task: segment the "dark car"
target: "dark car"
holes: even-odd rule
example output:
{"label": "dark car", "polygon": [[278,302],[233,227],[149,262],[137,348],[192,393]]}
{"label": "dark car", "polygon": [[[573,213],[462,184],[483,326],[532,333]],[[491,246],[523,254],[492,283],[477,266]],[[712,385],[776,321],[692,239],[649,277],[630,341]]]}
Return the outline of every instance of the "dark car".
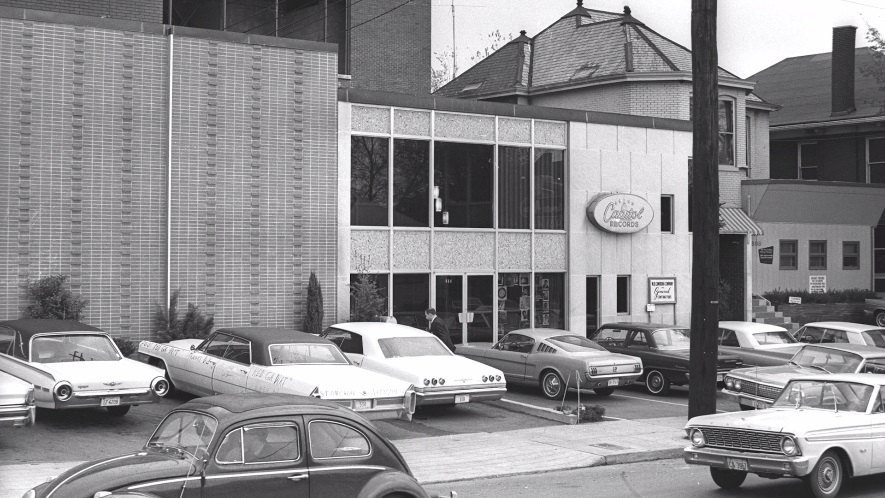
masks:
{"label": "dark car", "polygon": [[[688,383],[689,363],[690,328],[674,325],[643,323],[631,323],[623,322],[602,325],[590,338],[609,351],[640,357],[644,368],[643,380],[649,393],[659,395],[667,394],[671,385],[684,385]],[[717,382],[722,382],[726,372],[744,365],[737,356],[719,352],[717,371]]]}
{"label": "dark car", "polygon": [[313,398],[282,394],[261,394],[251,393],[198,398],[183,404],[169,413],[161,422],[142,450],[131,454],[80,464],[27,492],[26,497],[64,496],[69,498],[103,496],[102,491],[132,496],[132,491],[164,497],[198,497],[367,496],[427,497],[398,450],[363,417],[334,403]]}

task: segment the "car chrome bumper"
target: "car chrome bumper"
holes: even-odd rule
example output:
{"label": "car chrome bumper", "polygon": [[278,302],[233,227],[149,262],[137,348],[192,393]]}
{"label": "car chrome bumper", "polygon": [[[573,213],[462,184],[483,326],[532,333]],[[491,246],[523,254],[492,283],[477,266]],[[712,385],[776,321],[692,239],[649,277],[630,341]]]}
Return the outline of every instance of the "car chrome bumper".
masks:
{"label": "car chrome bumper", "polygon": [[[580,383],[580,389],[585,389],[606,388],[610,387],[615,388],[629,385],[636,381],[642,374],[641,370],[640,372],[632,372],[625,374],[603,375],[590,376],[588,373]],[[609,384],[613,380],[618,380],[617,384]],[[572,385],[571,388],[576,388],[576,385]]]}
{"label": "car chrome bumper", "polygon": [[119,404],[113,406],[122,406],[155,403],[159,398],[154,392],[149,389],[129,389],[116,391],[97,391],[75,392],[71,398],[64,402],[56,400],[48,407],[55,409],[72,409],[92,407],[101,407],[101,401],[105,398],[119,398]]}
{"label": "car chrome bumper", "polygon": [[697,448],[693,446],[684,448],[684,462],[691,464],[696,464],[725,469],[729,468],[728,459],[745,460],[749,473],[776,475],[787,477],[801,477],[808,474],[812,466],[810,458],[805,456],[791,457],[773,454],[745,452],[741,452],[711,448]]}
{"label": "car chrome bumper", "polygon": [[461,403],[456,398],[466,396],[468,402],[481,401],[492,401],[501,399],[506,393],[506,386],[502,385],[494,387],[465,387],[434,389],[426,389],[423,391],[416,391],[418,406],[452,404]]}
{"label": "car chrome bumper", "polygon": [[36,417],[36,405],[21,405],[0,407],[0,426],[26,427],[34,424]]}

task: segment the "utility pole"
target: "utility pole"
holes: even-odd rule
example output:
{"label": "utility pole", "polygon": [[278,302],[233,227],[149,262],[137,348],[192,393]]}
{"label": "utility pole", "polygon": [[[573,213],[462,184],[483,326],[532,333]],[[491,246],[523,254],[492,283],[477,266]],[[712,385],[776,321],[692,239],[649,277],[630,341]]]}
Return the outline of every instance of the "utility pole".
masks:
{"label": "utility pole", "polygon": [[718,324],[719,247],[718,126],[718,61],[716,27],[717,0],[692,0],[692,36],[693,108],[693,181],[692,200],[693,236],[691,338],[689,376],[689,417],[716,413],[716,382],[718,346],[716,339]]}
{"label": "utility pole", "polygon": [[455,11],[454,0],[451,0],[452,26],[452,36],[453,40],[452,45],[452,56],[453,60],[452,67],[452,78],[454,79],[457,75],[456,45],[455,34]]}

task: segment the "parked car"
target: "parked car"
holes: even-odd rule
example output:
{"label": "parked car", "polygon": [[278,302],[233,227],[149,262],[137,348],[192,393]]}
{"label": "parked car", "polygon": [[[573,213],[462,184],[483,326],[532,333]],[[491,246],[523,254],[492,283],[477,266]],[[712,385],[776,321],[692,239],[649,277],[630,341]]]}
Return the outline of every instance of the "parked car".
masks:
{"label": "parked car", "polygon": [[[641,378],[649,392],[656,395],[668,394],[671,385],[684,385],[688,383],[689,363],[690,329],[681,326],[649,323],[634,323],[622,322],[604,324],[594,332],[591,338],[608,350],[640,358],[644,366],[644,373]],[[722,381],[728,371],[742,366],[742,361],[737,356],[719,351],[717,362],[717,382]]]}
{"label": "parked car", "polygon": [[779,366],[746,368],[731,371],[726,377],[723,393],[736,397],[742,410],[768,408],[777,398],[789,380],[801,376],[840,373],[885,373],[885,349],[862,345],[842,343],[844,344],[810,344],[805,346],[791,358],[788,364]]}
{"label": "parked car", "polygon": [[885,299],[865,299],[864,308],[864,313],[868,321],[875,324],[880,327],[885,327]]}
{"label": "parked car", "polygon": [[[33,425],[36,414],[33,385],[7,373],[0,371],[0,427],[6,426],[23,427]],[[4,348],[1,343],[0,348]]]}
{"label": "parked car", "polygon": [[418,406],[426,405],[459,404],[474,401],[500,400],[506,392],[506,384],[503,372],[464,357],[453,354],[438,337],[428,332],[407,326],[390,323],[372,322],[351,322],[332,325],[320,335],[339,346],[353,364],[365,369],[400,379],[415,386]]}
{"label": "parked car", "polygon": [[0,322],[0,369],[33,385],[37,407],[53,409],[65,409],[105,407],[112,416],[124,416],[132,406],[156,402],[169,392],[169,385],[162,370],[144,363],[125,358],[109,335],[100,329],[74,321],[47,319],[22,319]]}
{"label": "parked car", "polygon": [[721,488],[732,489],[740,486],[749,472],[767,478],[793,477],[804,479],[815,497],[836,497],[846,478],[885,472],[885,461],[879,457],[882,447],[881,428],[885,422],[885,375],[853,374],[832,374],[791,380],[770,409],[750,413],[735,412],[693,417],[685,426],[690,442],[683,452],[686,463],[709,466],[712,479]]}
{"label": "parked car", "polygon": [[457,354],[503,371],[507,382],[539,385],[545,397],[552,399],[561,398],[566,389],[593,389],[597,395],[606,396],[612,394],[615,388],[633,383],[642,373],[642,363],[639,359],[611,352],[585,337],[557,329],[520,329],[509,332],[496,343],[473,343],[467,346],[461,345],[456,349]]}
{"label": "parked car", "polygon": [[427,497],[398,450],[363,417],[333,402],[294,395],[248,393],[197,398],[179,406],[166,415],[141,450],[130,454],[83,463],[28,491],[24,496],[29,498],[106,496],[107,492],[130,496],[135,492],[163,497],[204,496],[216,498],[252,496],[259,497],[320,496],[384,496]]}
{"label": "parked car", "polygon": [[724,352],[738,356],[745,366],[769,366],[785,364],[803,345],[792,336],[787,329],[774,325],[755,322],[733,321],[719,321],[718,328],[719,349]]}
{"label": "parked car", "polygon": [[314,335],[283,328],[251,327],[217,329],[204,340],[192,339],[173,341],[166,344],[143,341],[139,344],[139,352],[147,356],[150,362],[165,370],[173,387],[199,396],[250,392],[281,393],[312,396],[334,401],[358,412],[371,419],[394,418],[410,420],[415,408],[415,391],[410,383],[384,375],[361,369],[351,363],[336,345],[327,340]]}
{"label": "parked car", "polygon": [[841,343],[862,344],[885,348],[885,328],[848,322],[834,322],[815,322],[806,324],[795,332],[794,336],[798,342],[810,344]]}

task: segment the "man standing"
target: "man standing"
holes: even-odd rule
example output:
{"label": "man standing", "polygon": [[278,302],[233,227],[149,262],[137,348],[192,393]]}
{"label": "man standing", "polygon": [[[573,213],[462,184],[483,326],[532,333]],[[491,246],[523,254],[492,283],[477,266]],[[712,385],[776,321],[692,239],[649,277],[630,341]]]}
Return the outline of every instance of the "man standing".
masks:
{"label": "man standing", "polygon": [[455,347],[451,339],[447,328],[437,316],[435,308],[428,308],[425,312],[425,317],[428,322],[427,330],[443,341],[444,344],[453,352],[455,351]]}

